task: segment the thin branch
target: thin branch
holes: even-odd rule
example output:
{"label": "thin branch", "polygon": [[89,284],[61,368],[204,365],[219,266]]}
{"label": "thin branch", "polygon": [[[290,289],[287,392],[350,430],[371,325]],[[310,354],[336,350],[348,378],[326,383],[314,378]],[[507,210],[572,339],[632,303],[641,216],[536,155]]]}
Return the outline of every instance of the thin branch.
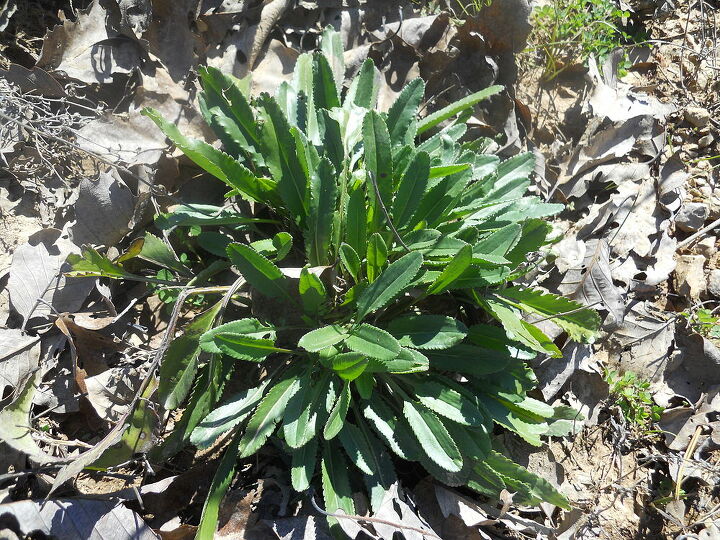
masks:
{"label": "thin branch", "polygon": [[405,244],[403,240],[400,236],[393,223],[382,199],[377,182],[376,181],[374,173],[368,171],[368,175],[370,178],[373,185],[376,196],[382,210],[391,229],[395,236],[398,241],[407,252],[411,251],[409,247]]}
{"label": "thin branch", "polygon": [[440,537],[432,531],[421,529],[414,527],[397,523],[379,518],[329,512],[319,507],[315,500],[314,495],[310,494],[309,498],[315,510],[324,515],[329,517],[340,518],[372,523],[378,523],[390,526],[400,530],[408,530],[422,534],[422,535],[440,539]]}

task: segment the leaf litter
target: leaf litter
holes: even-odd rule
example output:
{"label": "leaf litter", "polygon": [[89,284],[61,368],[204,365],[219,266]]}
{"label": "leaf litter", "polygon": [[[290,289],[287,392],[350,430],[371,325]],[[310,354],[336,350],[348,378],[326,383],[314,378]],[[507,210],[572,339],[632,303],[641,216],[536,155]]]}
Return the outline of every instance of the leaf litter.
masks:
{"label": "leaf litter", "polygon": [[[7,122],[0,147],[13,175],[0,181],[27,200],[38,200],[53,182],[29,182],[28,164],[52,165],[49,174],[70,179],[51,205],[38,205],[43,231],[27,230],[28,243],[16,246],[3,285],[10,297],[0,338],[0,379],[3,385],[2,440],[37,464],[77,460],[54,481],[57,488],[128,436],[121,429],[156,344],[148,339],[169,316],[141,302],[152,290],[132,294],[115,288],[98,295],[94,278],[70,279],[64,276],[66,257],[88,243],[117,251],[127,233],[141,228],[148,203],[168,204],[152,186],[161,186],[180,199],[193,188],[177,179],[187,165],[138,111],[152,105],[187,134],[210,138],[197,115],[195,68],[207,62],[240,77],[252,71],[252,92],[272,90],[289,76],[299,52],[310,46],[324,20],[338,25],[352,67],[370,55],[383,66],[380,102],[389,103],[406,82],[422,73],[436,107],[496,81],[513,82],[508,66],[527,38],[527,3],[518,0],[514,16],[499,12],[496,1],[478,17],[456,22],[446,15],[397,12],[369,1],[349,8],[342,2],[272,2],[123,1],[108,5],[95,0],[46,33],[34,65],[9,64],[3,94],[12,105],[30,99],[36,115],[30,123],[4,104],[0,112],[22,123]],[[627,470],[648,493],[633,495],[640,507],[653,500],[648,491],[661,489],[649,472],[677,483],[689,478],[709,488],[717,481],[717,391],[720,386],[718,342],[698,334],[683,318],[682,311],[719,299],[707,291],[707,272],[718,267],[715,230],[705,231],[713,241],[677,247],[691,232],[681,211],[691,204],[706,205],[698,230],[720,215],[720,199],[712,159],[718,125],[690,106],[687,87],[705,105],[717,74],[702,36],[710,13],[686,6],[668,19],[646,19],[647,26],[665,41],[653,46],[649,57],[618,78],[616,55],[601,67],[591,59],[585,91],[572,98],[579,107],[581,120],[556,127],[577,132],[563,144],[543,144],[540,113],[528,136],[546,162],[544,178],[538,178],[538,194],[570,204],[555,226],[562,241],[552,248],[550,273],[538,272],[531,278],[549,290],[563,292],[601,311],[607,336],[595,344],[562,346],[563,359],[541,359],[536,371],[543,397],[579,406],[587,424],[574,443],[554,442],[546,464],[565,468],[560,490],[570,494],[578,509],[560,515],[551,509],[541,518],[504,500],[500,509],[439,486],[414,489],[420,504],[412,504],[412,494],[390,493],[384,515],[390,523],[412,523],[421,530],[429,525],[491,539],[498,531],[548,538],[620,537],[621,522],[638,528],[638,513],[626,504],[613,505],[625,492],[607,488],[624,484]],[[659,422],[663,439],[640,443],[627,456],[597,435],[602,429],[617,445],[629,428],[613,413],[602,368],[632,371],[650,382],[656,403],[666,408]],[[307,510],[288,518],[281,477],[265,463],[247,479],[249,490],[260,494],[243,516],[255,513],[276,537],[322,538],[325,522]],[[63,313],[102,312],[109,304],[129,306],[124,320],[115,311],[108,326],[86,329],[118,345],[116,359],[96,364],[97,372],[78,378],[83,346],[79,331],[59,342],[55,322]],[[522,108],[509,98],[499,98],[478,112],[474,130],[503,140],[491,143],[511,154],[522,146]],[[41,512],[73,522],[81,508],[102,528],[120,518],[136,527],[127,534],[154,536],[136,513],[116,503],[52,498]],[[86,423],[99,419],[110,424],[93,434],[53,406],[40,406],[37,394],[52,386],[72,352],[75,356],[64,377]],[[674,518],[665,533],[703,525],[714,501],[700,489],[693,519],[675,507],[665,508]],[[30,519],[36,502],[3,500],[1,510],[17,518],[20,534],[37,527]],[[70,96],[62,105],[75,114],[67,128],[54,128],[57,95]],[[152,474],[148,461],[126,453],[124,475]],[[66,444],[71,437],[97,444],[88,453]],[[252,478],[273,478],[279,489],[259,489]],[[371,534],[390,539],[398,528],[377,526]],[[595,475],[591,463],[610,453],[612,460]],[[687,36],[680,48],[671,48],[673,31]],[[34,498],[48,495],[47,482],[31,489]],[[580,445],[583,451],[568,461],[568,444]],[[9,208],[9,219],[22,223],[18,205]],[[653,79],[645,68],[649,63],[665,69]],[[138,418],[138,434],[147,434],[148,419]],[[691,456],[683,456],[699,428],[700,432]],[[342,526],[353,537],[364,524]],[[144,415],[160,419],[165,412],[151,408]],[[167,522],[190,536],[181,520]],[[12,14],[11,24],[22,23],[21,11]],[[693,47],[694,55],[680,53],[682,47]],[[432,522],[433,511],[447,521]],[[63,153],[74,158],[54,162]],[[405,531],[406,538],[423,536]]]}

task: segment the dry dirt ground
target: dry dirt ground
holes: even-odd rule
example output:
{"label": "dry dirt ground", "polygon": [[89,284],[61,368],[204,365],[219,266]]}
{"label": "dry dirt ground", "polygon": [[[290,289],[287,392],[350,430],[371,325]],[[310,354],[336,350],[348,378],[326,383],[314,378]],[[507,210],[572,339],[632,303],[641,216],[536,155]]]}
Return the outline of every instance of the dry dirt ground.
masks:
{"label": "dry dirt ground", "polygon": [[[476,113],[475,134],[497,137],[497,151],[506,157],[528,148],[537,154],[535,193],[568,207],[555,224],[559,238],[546,267],[531,277],[547,289],[573,295],[598,308],[604,317],[604,337],[592,346],[566,344],[556,335],[565,357],[536,363],[540,398],[576,406],[587,419],[573,438],[552,441],[538,451],[503,435],[506,453],[553,482],[571,500],[574,509],[508,507],[431,484],[421,471],[405,471],[413,515],[420,515],[442,538],[679,539],[720,537],[720,341],[696,319],[700,310],[720,307],[720,226],[720,71],[715,2],[631,2],[632,17],[647,30],[648,41],[625,47],[629,60],[627,73],[618,78],[612,61],[580,63],[552,82],[542,82],[541,60],[527,21],[528,3],[522,0],[497,0],[476,18],[458,18],[431,7],[421,12],[409,3],[401,12],[393,2],[369,1],[348,9],[339,1],[56,1],[20,0],[0,41],[0,406],[6,406],[24,380],[39,367],[40,391],[33,399],[32,443],[24,453],[3,448],[0,460],[0,534],[27,533],[26,525],[3,518],[48,493],[57,469],[32,470],[34,452],[73,457],[94,446],[124,412],[166,327],[170,312],[155,292],[144,287],[56,282],[66,256],[85,243],[107,246],[116,255],[167,201],[166,191],[184,200],[214,200],[188,166],[138,113],[143,106],[154,106],[192,136],[208,135],[197,116],[195,68],[207,63],[241,76],[252,68],[256,92],[272,88],[288,77],[298,50],[310,47],[325,24],[339,27],[351,66],[370,56],[382,67],[385,82],[380,101],[387,103],[407,81],[421,74],[428,82],[428,95],[438,106],[495,82],[507,85],[506,95]],[[95,517],[98,530],[107,532],[114,518],[150,525],[138,533],[175,539],[192,538],[223,441],[203,454],[185,451],[168,463],[154,461],[149,449],[160,433],[149,434],[150,446],[111,474],[84,474],[60,490],[46,510],[77,494],[88,495],[79,511]],[[292,498],[280,459],[271,453],[245,464],[222,505],[220,538],[325,538],[323,518],[308,516],[307,502]],[[657,421],[630,422],[608,384],[605,370],[636,373],[662,411]]]}

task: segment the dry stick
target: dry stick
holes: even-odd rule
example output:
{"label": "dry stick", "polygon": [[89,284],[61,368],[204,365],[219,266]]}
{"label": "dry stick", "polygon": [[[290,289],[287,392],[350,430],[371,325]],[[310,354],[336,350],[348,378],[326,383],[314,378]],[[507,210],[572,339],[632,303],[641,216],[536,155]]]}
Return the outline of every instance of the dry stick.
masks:
{"label": "dry stick", "polygon": [[95,159],[112,167],[122,171],[130,175],[139,182],[146,185],[150,188],[154,195],[165,196],[169,196],[165,191],[154,185],[133,172],[127,168],[111,161],[94,152],[82,148],[78,145],[72,142],[42,131],[26,123],[11,117],[0,112],[0,119],[12,122],[29,131],[40,136],[48,138],[77,150],[85,153]]}
{"label": "dry stick", "polygon": [[692,437],[679,466],[675,488],[674,497],[676,501],[680,499],[681,486],[684,479],[683,476],[686,463],[688,462],[697,445],[698,440],[702,430],[702,425],[698,425]]}
{"label": "dry stick", "polygon": [[676,248],[676,251],[681,249],[694,242],[698,238],[708,232],[720,226],[720,217],[709,225],[701,229],[686,239],[679,243]]}
{"label": "dry stick", "polygon": [[429,536],[440,539],[438,535],[431,531],[425,530],[378,518],[346,514],[334,513],[329,512],[319,507],[316,502],[314,497],[311,493],[309,497],[315,510],[324,515],[329,517],[351,519],[351,520],[374,523],[378,523],[390,526],[402,530],[408,530],[419,533],[425,536]]}
{"label": "dry stick", "polygon": [[374,173],[368,172],[370,178],[373,185],[376,197],[391,229],[395,236],[398,241],[407,252],[411,251],[409,247],[406,245],[396,229],[385,206],[380,193],[379,188],[376,181]]}

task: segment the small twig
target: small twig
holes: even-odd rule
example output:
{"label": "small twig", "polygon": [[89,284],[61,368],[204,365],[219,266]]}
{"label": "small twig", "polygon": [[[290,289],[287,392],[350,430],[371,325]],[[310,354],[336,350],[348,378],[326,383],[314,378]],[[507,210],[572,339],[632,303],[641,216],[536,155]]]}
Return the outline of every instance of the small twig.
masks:
{"label": "small twig", "polygon": [[720,226],[720,217],[709,225],[701,229],[686,239],[681,242],[679,242],[676,248],[676,251],[681,249],[692,243],[701,236],[710,231]]}
{"label": "small twig", "polygon": [[681,488],[684,478],[683,478],[685,466],[690,459],[697,445],[698,440],[702,430],[702,425],[698,425],[696,428],[679,466],[674,493],[675,500],[679,500]]}
{"label": "small twig", "polygon": [[311,503],[315,509],[315,510],[324,515],[329,517],[349,519],[359,521],[373,523],[378,523],[390,526],[402,530],[408,530],[419,533],[425,536],[429,536],[440,539],[438,535],[431,531],[421,529],[399,523],[397,523],[379,518],[329,512],[319,507],[316,502],[313,494],[309,495]]}
{"label": "small twig", "polygon": [[375,176],[373,172],[368,171],[368,175],[370,178],[373,185],[376,196],[382,210],[390,227],[396,238],[401,245],[408,253],[412,250],[406,245],[396,229],[385,206],[380,193],[378,185],[376,181]]}

